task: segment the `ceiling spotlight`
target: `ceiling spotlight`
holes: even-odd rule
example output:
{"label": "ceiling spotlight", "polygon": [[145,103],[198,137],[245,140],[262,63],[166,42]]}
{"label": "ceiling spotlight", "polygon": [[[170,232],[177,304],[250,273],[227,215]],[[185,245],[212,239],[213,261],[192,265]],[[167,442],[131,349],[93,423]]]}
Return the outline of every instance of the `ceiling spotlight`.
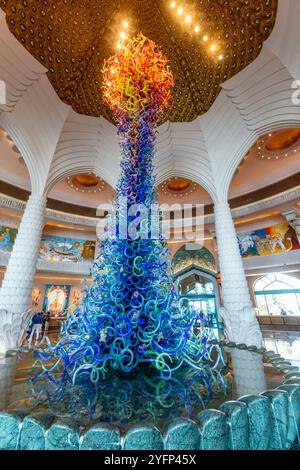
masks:
{"label": "ceiling spotlight", "polygon": [[177,11],[177,12],[180,17],[183,13],[183,8],[181,7],[179,7]]}
{"label": "ceiling spotlight", "polygon": [[126,29],[127,29],[129,25],[128,23],[129,22],[125,20],[123,23],[123,27]]}
{"label": "ceiling spotlight", "polygon": [[218,58],[219,61],[222,61],[223,59],[223,55],[219,55]]}
{"label": "ceiling spotlight", "polygon": [[212,52],[215,52],[217,48],[216,44],[212,44],[210,48]]}
{"label": "ceiling spotlight", "polygon": [[186,23],[190,23],[191,21],[191,16],[190,15],[186,15],[185,20]]}
{"label": "ceiling spotlight", "polygon": [[174,1],[173,0],[170,4],[171,8],[173,8],[173,10],[176,6],[176,2]]}
{"label": "ceiling spotlight", "polygon": [[125,39],[126,37],[126,35],[124,31],[121,31],[120,36],[121,39]]}
{"label": "ceiling spotlight", "polygon": [[208,37],[209,36],[205,35],[204,34],[203,39],[205,42],[208,41]]}
{"label": "ceiling spotlight", "polygon": [[272,133],[269,133],[269,137],[273,136],[272,135]]}
{"label": "ceiling spotlight", "polygon": [[119,49],[121,49],[122,46],[121,46],[120,42],[118,42],[117,47]]}
{"label": "ceiling spotlight", "polygon": [[197,34],[200,30],[200,26],[198,25],[196,25],[194,29],[194,30]]}

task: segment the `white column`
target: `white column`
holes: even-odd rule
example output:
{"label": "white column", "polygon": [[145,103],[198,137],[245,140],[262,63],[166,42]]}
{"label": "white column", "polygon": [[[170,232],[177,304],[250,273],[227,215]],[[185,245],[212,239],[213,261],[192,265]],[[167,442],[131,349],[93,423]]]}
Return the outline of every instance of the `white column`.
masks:
{"label": "white column", "polygon": [[31,301],[32,290],[42,232],[44,224],[44,218],[46,203],[46,198],[42,196],[31,195],[28,200],[22,219],[11,255],[8,264],[0,292],[0,308],[16,314],[20,314],[30,307]]}
{"label": "white column", "polygon": [[227,201],[215,203],[215,223],[221,279],[222,291],[224,306],[221,310],[220,314],[224,321],[227,335],[230,340],[239,343],[244,343],[248,346],[253,345],[261,347],[261,333],[254,309],[253,308],[238,243],[230,208]]}

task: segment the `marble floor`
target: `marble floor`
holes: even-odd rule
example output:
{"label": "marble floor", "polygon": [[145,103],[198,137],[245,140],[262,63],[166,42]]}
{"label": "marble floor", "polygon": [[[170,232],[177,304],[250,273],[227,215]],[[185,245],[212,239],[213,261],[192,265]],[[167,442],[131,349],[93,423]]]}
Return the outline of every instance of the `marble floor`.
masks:
{"label": "marble floor", "polygon": [[263,331],[263,339],[264,345],[267,350],[272,350],[281,355],[284,359],[289,360],[292,364],[300,369],[300,331],[291,331],[287,332],[275,331]]}

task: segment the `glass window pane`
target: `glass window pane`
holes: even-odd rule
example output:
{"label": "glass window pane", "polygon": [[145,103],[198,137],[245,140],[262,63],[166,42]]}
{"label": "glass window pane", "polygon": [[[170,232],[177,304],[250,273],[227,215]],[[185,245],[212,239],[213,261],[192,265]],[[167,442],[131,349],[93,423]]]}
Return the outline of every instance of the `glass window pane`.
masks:
{"label": "glass window pane", "polygon": [[300,315],[300,295],[295,290],[294,294],[292,291],[300,288],[300,280],[292,276],[280,273],[266,275],[257,281],[254,286],[255,292],[265,292],[265,295],[257,294],[255,296],[260,315]]}

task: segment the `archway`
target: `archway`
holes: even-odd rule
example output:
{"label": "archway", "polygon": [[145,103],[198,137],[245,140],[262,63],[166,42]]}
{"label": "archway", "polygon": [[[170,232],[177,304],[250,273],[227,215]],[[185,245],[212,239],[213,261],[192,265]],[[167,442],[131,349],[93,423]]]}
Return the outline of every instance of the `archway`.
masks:
{"label": "archway", "polygon": [[293,276],[281,273],[270,273],[257,280],[254,285],[254,293],[259,315],[281,315],[283,316],[296,315],[300,316],[300,279]]}
{"label": "archway", "polygon": [[[295,186],[295,176],[299,170],[300,138],[300,128],[281,128],[274,131],[263,134],[258,138],[239,163],[231,180],[229,191],[229,198],[231,202],[231,206],[241,205],[254,202],[267,196],[274,195],[277,188],[277,193]],[[274,187],[276,182],[279,188]]]}

